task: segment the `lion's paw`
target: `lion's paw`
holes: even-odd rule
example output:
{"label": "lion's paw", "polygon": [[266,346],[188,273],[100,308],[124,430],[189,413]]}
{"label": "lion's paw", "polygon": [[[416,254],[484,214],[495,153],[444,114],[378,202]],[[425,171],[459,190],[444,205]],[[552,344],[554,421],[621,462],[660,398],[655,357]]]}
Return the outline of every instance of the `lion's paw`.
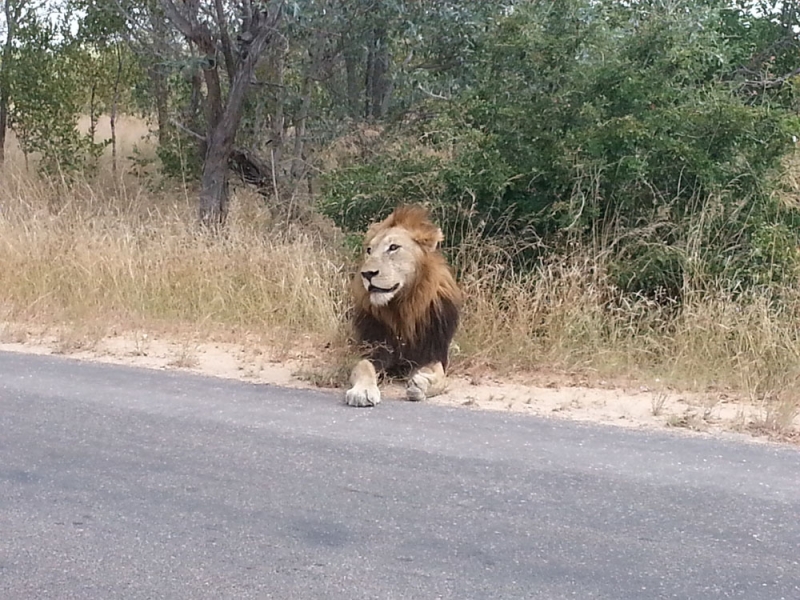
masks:
{"label": "lion's paw", "polygon": [[418,372],[409,378],[406,391],[407,399],[414,402],[423,401],[428,396],[428,392],[431,385],[430,376],[426,373]]}
{"label": "lion's paw", "polygon": [[356,385],[347,391],[345,401],[347,405],[355,407],[370,407],[379,404],[381,400],[381,396],[379,388],[375,385]]}

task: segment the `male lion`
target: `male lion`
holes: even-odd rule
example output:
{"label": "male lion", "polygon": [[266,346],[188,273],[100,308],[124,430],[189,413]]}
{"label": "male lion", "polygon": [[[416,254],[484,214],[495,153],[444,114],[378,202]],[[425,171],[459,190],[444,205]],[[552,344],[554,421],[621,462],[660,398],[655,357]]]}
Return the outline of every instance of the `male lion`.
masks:
{"label": "male lion", "polygon": [[351,406],[373,406],[379,403],[378,373],[394,376],[407,376],[407,398],[415,402],[442,393],[444,389],[449,346],[458,325],[462,295],[437,245],[443,240],[442,230],[430,221],[426,210],[419,206],[400,206],[382,222],[372,225],[365,235],[364,244],[365,257],[360,271],[353,280],[354,326],[356,337],[364,356],[355,366],[350,377],[351,387],[346,393],[346,403]]}

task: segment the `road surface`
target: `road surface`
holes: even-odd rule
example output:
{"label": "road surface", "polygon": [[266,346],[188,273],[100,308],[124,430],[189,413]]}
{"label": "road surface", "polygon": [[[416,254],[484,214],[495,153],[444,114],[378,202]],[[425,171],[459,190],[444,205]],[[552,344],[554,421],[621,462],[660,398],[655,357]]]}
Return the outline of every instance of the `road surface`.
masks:
{"label": "road surface", "polygon": [[517,415],[387,401],[375,409],[346,408],[335,394],[290,390],[183,374],[78,362],[60,358],[0,353],[0,598],[5,599],[385,599],[661,599],[800,599],[800,452],[795,448],[656,432],[637,432]]}

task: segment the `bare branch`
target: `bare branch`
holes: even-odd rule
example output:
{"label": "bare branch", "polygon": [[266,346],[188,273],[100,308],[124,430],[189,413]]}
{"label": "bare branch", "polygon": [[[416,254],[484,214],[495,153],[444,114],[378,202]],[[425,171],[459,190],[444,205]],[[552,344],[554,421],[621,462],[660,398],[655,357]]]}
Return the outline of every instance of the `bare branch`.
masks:
{"label": "bare branch", "polygon": [[418,89],[431,98],[448,101],[451,98],[438,94],[434,93],[434,92],[423,87],[421,83],[417,84]]}
{"label": "bare branch", "polygon": [[178,120],[173,118],[174,119],[170,119],[170,123],[182,131],[201,142],[206,142],[207,138],[182,124]]}
{"label": "bare branch", "polygon": [[783,76],[769,80],[750,80],[743,82],[745,85],[755,87],[761,87],[765,89],[779,87],[791,79],[800,75],[800,67]]}

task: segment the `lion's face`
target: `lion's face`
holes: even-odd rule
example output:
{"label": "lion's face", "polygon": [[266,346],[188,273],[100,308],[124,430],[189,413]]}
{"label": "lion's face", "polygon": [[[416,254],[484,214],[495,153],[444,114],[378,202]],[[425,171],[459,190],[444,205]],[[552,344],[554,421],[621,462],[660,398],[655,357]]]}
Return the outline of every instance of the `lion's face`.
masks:
{"label": "lion's face", "polygon": [[392,227],[378,232],[373,238],[368,238],[365,244],[365,258],[360,270],[361,281],[369,296],[370,303],[374,306],[386,306],[406,288],[412,286],[417,274],[417,267],[423,254],[424,250],[404,227]]}

